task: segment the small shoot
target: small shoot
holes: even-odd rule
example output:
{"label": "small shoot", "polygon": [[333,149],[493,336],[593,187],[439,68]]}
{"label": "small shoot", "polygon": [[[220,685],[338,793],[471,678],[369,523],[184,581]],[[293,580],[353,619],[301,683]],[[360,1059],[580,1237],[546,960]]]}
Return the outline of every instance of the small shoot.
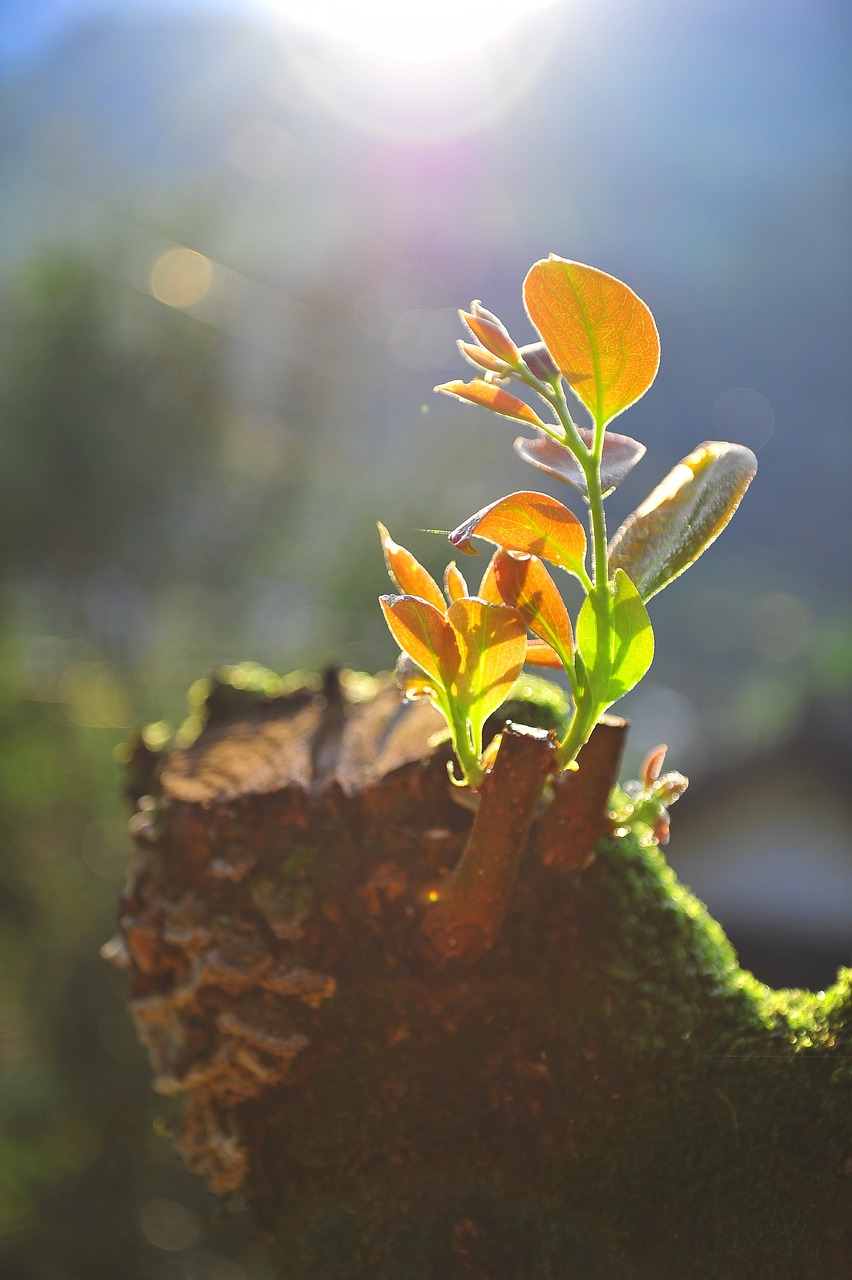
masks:
{"label": "small shoot", "polygon": [[[387,564],[394,583],[406,594],[381,596],[380,602],[389,630],[414,670],[403,670],[402,685],[407,698],[427,696],[446,719],[461,772],[460,784],[477,788],[483,780],[483,731],[486,720],[508,698],[524,666],[527,648],[526,627],[518,611],[502,602],[491,584],[494,569],[488,565],[482,586],[491,598],[469,596],[464,578],[452,562],[445,573],[446,601],[434,580],[409,551],[393,541],[384,526],[379,526]],[[413,594],[421,589],[426,595]]]}
{"label": "small shoot", "polygon": [[[689,567],[717,537],[733,515],[756,471],[756,458],[745,446],[708,441],[679,463],[608,541],[604,501],[646,453],[644,444],[608,429],[611,422],[644,395],[655,379],[660,359],[659,338],[651,310],[626,284],[596,268],[552,255],[532,266],[523,285],[524,303],[538,340],[518,347],[501,321],[476,300],[461,317],[469,336],[458,347],[479,376],[441,384],[436,390],[531,427],[535,435],[514,441],[518,457],[582,494],[588,530],[571,510],[547,495],[525,490],[498,499],[465,520],[450,534],[450,543],[463,554],[477,554],[472,539],[481,538],[497,547],[474,597],[455,563],[447,567],[443,594],[434,579],[380,527],[388,569],[402,596],[381,598],[389,627],[418,673],[405,688],[427,693],[447,718],[464,780],[475,788],[483,781],[482,728],[485,718],[505,700],[524,662],[566,671],[572,703],[567,729],[555,755],[559,769],[570,768],[604,712],[644,677],[654,657],[654,639],[645,603]],[[642,782],[641,815],[676,797],[678,775],[659,776]],[[544,561],[576,578],[585,595],[574,624]],[[509,382],[536,399],[536,407],[506,389]],[[648,830],[663,831],[660,814]],[[574,419],[578,409],[589,416],[586,424]]]}

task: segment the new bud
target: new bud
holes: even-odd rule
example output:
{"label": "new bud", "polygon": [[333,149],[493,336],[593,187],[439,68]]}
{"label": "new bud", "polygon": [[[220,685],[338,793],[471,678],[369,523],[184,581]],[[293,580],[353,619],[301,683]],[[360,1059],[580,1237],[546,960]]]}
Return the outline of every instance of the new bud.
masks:
{"label": "new bud", "polygon": [[478,301],[473,300],[470,312],[459,311],[460,318],[477,341],[488,351],[513,367],[518,367],[519,361],[518,350],[501,321],[492,313],[483,308]]}
{"label": "new bud", "polygon": [[498,358],[478,344],[468,343],[458,339],[458,349],[465,358],[476,367],[500,378],[506,378],[510,375],[511,370],[504,360]]}

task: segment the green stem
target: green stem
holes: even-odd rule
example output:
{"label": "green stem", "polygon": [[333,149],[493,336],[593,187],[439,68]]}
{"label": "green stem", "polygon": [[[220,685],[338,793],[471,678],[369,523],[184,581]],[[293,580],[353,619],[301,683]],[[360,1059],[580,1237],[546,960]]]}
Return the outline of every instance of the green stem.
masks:
{"label": "green stem", "polygon": [[469,739],[467,718],[454,701],[450,699],[448,707],[443,709],[450,725],[454,749],[466,783],[473,788],[480,786],[485,775],[481,767],[478,756],[471,744]]}
{"label": "green stem", "polygon": [[575,703],[574,713],[565,736],[559,744],[557,751],[557,760],[562,770],[566,769],[573,763],[580,750],[589,738],[597,722],[596,709],[593,704],[583,707]]}
{"label": "green stem", "polygon": [[[565,432],[565,440],[574,453],[586,480],[592,550],[592,577],[583,572],[580,580],[588,596],[594,589],[607,588],[609,579],[606,522],[600,472],[605,433],[603,424],[596,421],[593,447],[590,451],[580,437],[570,412],[562,386],[554,387],[552,396],[546,397]],[[598,709],[582,685],[572,664],[566,664],[574,703],[574,710],[565,735],[558,747],[558,760],[563,769],[570,766],[593,731],[598,718]],[[605,613],[611,630],[612,626],[611,606]],[[605,645],[610,637],[604,637]]]}
{"label": "green stem", "polygon": [[583,466],[588,492],[590,527],[593,549],[593,579],[595,587],[608,583],[608,563],[606,523],[600,477],[600,457],[597,448],[588,465]]}

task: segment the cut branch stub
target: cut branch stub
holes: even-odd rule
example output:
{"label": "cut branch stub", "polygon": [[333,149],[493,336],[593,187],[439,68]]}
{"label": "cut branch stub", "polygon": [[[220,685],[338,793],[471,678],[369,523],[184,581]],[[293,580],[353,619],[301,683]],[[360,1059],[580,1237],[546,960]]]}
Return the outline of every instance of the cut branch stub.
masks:
{"label": "cut branch stub", "polygon": [[555,781],[553,798],[536,826],[533,844],[534,853],[544,865],[570,872],[582,871],[594,860],[596,844],[612,831],[607,808],[608,797],[617,779],[629,722],[619,717],[604,715],[578,756],[578,770],[561,774]]}
{"label": "cut branch stub", "polygon": [[455,870],[428,895],[434,902],[421,923],[417,948],[423,956],[438,964],[456,960],[471,965],[493,946],[499,934],[544,782],[554,767],[556,739],[545,731],[507,724],[494,766],[480,789],[480,804],[464,852]]}
{"label": "cut branch stub", "polygon": [[[544,730],[507,726],[473,819],[446,778],[450,746],[435,739],[442,718],[427,700],[403,702],[391,680],[330,672],[287,695],[246,695],[223,679],[212,683],[199,739],[147,766],[131,827],[135,846],[117,936],[104,950],[105,957],[129,972],[131,1012],[150,1059],[156,1092],[183,1098],[175,1135],[184,1160],[220,1195],[238,1188],[262,1159],[250,1111],[285,1090],[309,1096],[325,1111],[333,1102],[317,1082],[342,1054],[358,1053],[358,1016],[378,1020],[378,1043],[395,1044],[416,1033],[431,1043],[436,1008],[443,1024],[466,1025],[475,985],[490,978],[472,967],[510,927],[509,906],[519,907],[537,893],[535,876],[516,876],[528,839],[539,846],[534,819],[555,756],[555,740]],[[595,792],[601,822],[609,781]],[[459,984],[449,963],[461,961],[468,976]],[[583,768],[584,785],[593,785],[592,770]]]}

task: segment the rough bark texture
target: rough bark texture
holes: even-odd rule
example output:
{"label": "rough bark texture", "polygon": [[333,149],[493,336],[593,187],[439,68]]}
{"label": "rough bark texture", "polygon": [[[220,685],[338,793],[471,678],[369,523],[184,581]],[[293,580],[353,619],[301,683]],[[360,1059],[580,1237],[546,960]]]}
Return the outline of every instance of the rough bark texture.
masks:
{"label": "rough bark texture", "polygon": [[341,686],[332,678],[282,694],[242,694],[221,683],[210,692],[207,727],[193,746],[156,761],[140,749],[134,756],[135,850],[117,938],[104,950],[131,970],[130,1008],[151,1057],[155,1089],[182,1097],[175,1133],[183,1159],[222,1196],[241,1187],[270,1235],[282,1276],[298,1280],[362,1277],[378,1280],[604,1280],[808,1280],[845,1280],[852,1275],[852,1064],[849,1046],[850,970],[826,993],[773,992],[742,971],[720,928],[675,878],[660,851],[605,834],[604,800],[618,767],[624,726],[615,720],[595,732],[576,774],[543,791],[553,747],[546,731],[508,731],[476,816],[462,804],[446,773],[447,749],[428,745],[440,723],[427,702],[401,705],[395,689],[360,679]]}

